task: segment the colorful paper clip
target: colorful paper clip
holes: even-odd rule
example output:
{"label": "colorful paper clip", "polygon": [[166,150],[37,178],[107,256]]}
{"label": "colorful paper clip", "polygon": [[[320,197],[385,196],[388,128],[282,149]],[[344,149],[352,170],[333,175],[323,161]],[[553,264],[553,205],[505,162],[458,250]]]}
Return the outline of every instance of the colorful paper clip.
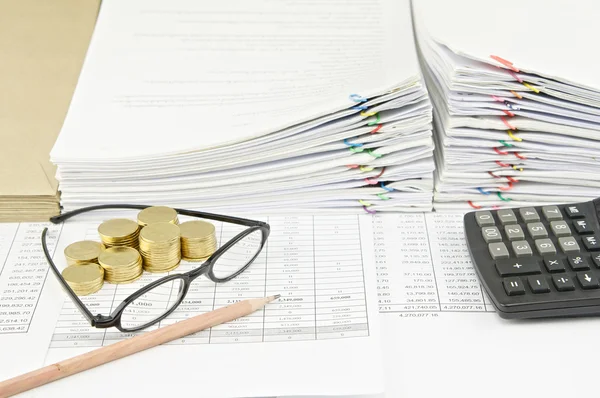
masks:
{"label": "colorful paper clip", "polygon": [[367,149],[366,151],[365,149],[365,152],[377,159],[383,157],[383,155],[382,154],[378,154],[374,153],[373,152],[371,149]]}
{"label": "colorful paper clip", "polygon": [[373,126],[371,125],[379,124],[380,120],[380,116],[378,112],[376,114],[375,112],[376,120],[368,123],[368,126]]}
{"label": "colorful paper clip", "polygon": [[392,188],[390,188],[386,186],[385,185],[382,181],[381,183],[381,187],[387,191],[389,192],[393,192],[395,190]]}
{"label": "colorful paper clip", "polygon": [[533,91],[537,94],[541,93],[540,92],[540,90],[534,87],[527,83],[523,82],[522,83],[523,85],[529,89]]}
{"label": "colorful paper clip", "polygon": [[495,55],[490,55],[491,58],[502,64],[508,68],[515,72],[520,72],[520,70],[512,65],[514,64],[502,58]]}
{"label": "colorful paper clip", "polygon": [[377,125],[371,132],[370,130],[370,134],[374,134],[378,132],[382,127],[382,124]]}
{"label": "colorful paper clip", "polygon": [[[351,101],[355,102],[356,103],[362,103],[367,101],[367,98],[365,98],[357,94],[351,94],[349,97]],[[368,109],[368,107],[364,105],[359,105],[352,107],[353,108],[351,109],[363,111],[367,109]]]}
{"label": "colorful paper clip", "polygon": [[374,185],[378,184],[378,180],[377,179],[381,177],[384,173],[385,171],[385,167],[383,167],[380,173],[372,178],[365,178],[365,182],[370,185]]}
{"label": "colorful paper clip", "polygon": [[507,130],[507,133],[510,138],[515,141],[519,142],[523,141],[523,139],[519,137],[514,136],[514,135],[512,130]]}
{"label": "colorful paper clip", "polygon": [[501,193],[502,192],[497,192],[497,196],[503,201],[510,201],[513,199],[503,197]]}
{"label": "colorful paper clip", "polygon": [[344,139],[343,141],[345,145],[346,145],[350,147],[361,147],[364,145],[361,143],[351,143],[346,140],[348,139]]}
{"label": "colorful paper clip", "polygon": [[[523,98],[520,94],[515,91],[511,90],[510,92],[516,97],[519,99],[522,99]],[[522,82],[521,80],[520,82]]]}
{"label": "colorful paper clip", "polygon": [[480,209],[483,207],[478,205],[473,204],[473,202],[469,200],[468,203],[472,208],[476,209]]}
{"label": "colorful paper clip", "polygon": [[363,209],[367,212],[371,214],[375,214],[376,212],[377,211],[369,210],[368,207],[371,206],[371,203],[366,202],[361,199],[359,202],[363,207]]}
{"label": "colorful paper clip", "polygon": [[502,116],[500,116],[501,119],[506,126],[511,130],[517,130],[517,128],[513,126]]}

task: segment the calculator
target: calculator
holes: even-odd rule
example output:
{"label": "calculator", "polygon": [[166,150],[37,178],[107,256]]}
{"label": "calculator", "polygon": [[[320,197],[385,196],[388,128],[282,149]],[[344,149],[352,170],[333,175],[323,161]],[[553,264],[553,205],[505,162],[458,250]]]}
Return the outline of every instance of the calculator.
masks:
{"label": "calculator", "polygon": [[600,198],[588,202],[560,205],[509,208],[486,211],[472,211],[464,215],[464,226],[468,248],[478,277],[499,315],[506,319],[517,319],[600,315]]}

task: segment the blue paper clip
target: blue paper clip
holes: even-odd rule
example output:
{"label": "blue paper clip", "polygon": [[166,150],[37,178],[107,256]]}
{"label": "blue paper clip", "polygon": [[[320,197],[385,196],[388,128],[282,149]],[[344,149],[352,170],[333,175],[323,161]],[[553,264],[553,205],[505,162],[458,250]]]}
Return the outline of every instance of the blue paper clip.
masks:
{"label": "blue paper clip", "polygon": [[383,182],[381,182],[381,187],[384,189],[389,192],[393,192],[395,190],[392,188],[388,188],[390,187],[385,186]]}
{"label": "blue paper clip", "polygon": [[350,147],[362,147],[363,145],[364,144],[358,143],[350,143],[346,140],[348,139],[345,139],[343,140],[344,144],[345,144]]}

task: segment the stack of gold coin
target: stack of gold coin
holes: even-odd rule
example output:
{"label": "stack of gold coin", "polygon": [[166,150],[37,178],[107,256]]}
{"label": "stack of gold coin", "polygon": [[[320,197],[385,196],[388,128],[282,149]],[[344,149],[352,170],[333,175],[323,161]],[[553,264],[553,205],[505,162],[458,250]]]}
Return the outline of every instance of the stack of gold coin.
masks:
{"label": "stack of gold coin", "polygon": [[73,291],[79,296],[85,296],[97,292],[102,288],[104,281],[104,270],[98,263],[87,263],[85,264],[70,265],[62,271],[62,275]]}
{"label": "stack of gold coin", "polygon": [[141,255],[135,248],[117,246],[106,249],[99,257],[99,263],[104,270],[106,283],[121,284],[130,283],[140,278],[143,272]]}
{"label": "stack of gold coin", "polygon": [[217,243],[214,225],[212,223],[198,220],[199,221],[188,221],[181,224],[180,223],[182,256],[185,261],[202,261],[211,255],[216,251]]}
{"label": "stack of gold coin", "polygon": [[97,228],[102,241],[106,247],[123,246],[132,247],[137,249],[139,246],[139,226],[135,221],[128,219],[112,219],[104,222]]}
{"label": "stack of gold coin", "polygon": [[180,262],[181,258],[180,226],[167,222],[158,222],[143,227],[139,236],[139,249],[143,259],[144,269],[149,272],[167,272],[177,268]]}
{"label": "stack of gold coin", "polygon": [[178,216],[176,211],[170,207],[162,206],[152,206],[154,207],[149,207],[139,212],[137,220],[140,226],[144,226],[155,223],[160,222],[166,222],[174,224],[179,224]]}
{"label": "stack of gold coin", "polygon": [[98,263],[98,257],[105,248],[104,244],[94,241],[85,240],[73,243],[65,248],[64,253],[68,265],[73,265],[91,263]]}

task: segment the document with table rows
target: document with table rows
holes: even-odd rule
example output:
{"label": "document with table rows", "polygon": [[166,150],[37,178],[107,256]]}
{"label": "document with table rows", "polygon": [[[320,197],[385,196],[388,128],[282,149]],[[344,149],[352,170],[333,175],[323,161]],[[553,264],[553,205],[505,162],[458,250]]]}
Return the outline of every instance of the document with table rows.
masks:
{"label": "document with table rows", "polygon": [[479,312],[494,312],[494,308],[479,282],[471,262],[464,234],[463,215],[450,213],[436,213],[416,214],[398,214],[376,215],[372,218],[377,278],[379,313],[402,313]]}
{"label": "document with table rows", "polygon": [[47,262],[42,252],[40,238],[43,227],[48,227],[52,236],[47,242],[50,253],[54,251],[62,226],[48,223],[9,223],[0,225],[0,337],[5,334],[28,333],[49,271]]}
{"label": "document with table rows", "polygon": [[[271,225],[271,234],[264,249],[254,262],[244,273],[227,283],[215,284],[203,276],[195,280],[182,304],[173,313],[154,328],[170,324],[244,299],[281,294],[281,298],[264,309],[232,322],[174,341],[168,344],[206,344],[337,339],[351,337],[369,336],[369,322],[367,314],[359,220],[359,216],[286,216],[261,218]],[[130,336],[115,329],[93,329],[68,298],[62,307],[51,343],[51,348],[74,347],[99,347],[119,341]],[[93,313],[108,315],[128,296],[141,287],[166,275],[145,273],[143,277],[134,283],[119,285],[106,283],[99,292],[81,298]],[[214,222],[220,246],[240,232],[240,227],[233,224]],[[97,225],[91,223],[82,239],[98,240]],[[174,273],[185,272],[202,264],[183,261]]]}

